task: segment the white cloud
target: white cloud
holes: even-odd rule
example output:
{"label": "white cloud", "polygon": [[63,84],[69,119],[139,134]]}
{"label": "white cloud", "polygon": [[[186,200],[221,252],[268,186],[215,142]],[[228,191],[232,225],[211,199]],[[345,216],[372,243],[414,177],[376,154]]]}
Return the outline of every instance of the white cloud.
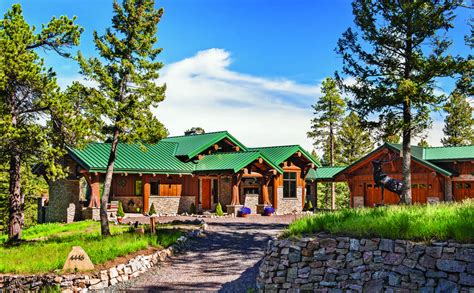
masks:
{"label": "white cloud", "polygon": [[306,138],[306,133],[309,129],[312,112],[310,105],[314,103],[315,99],[320,93],[320,85],[307,85],[284,79],[271,79],[239,73],[228,69],[232,61],[228,52],[221,49],[210,49],[198,52],[195,56],[166,66],[159,81],[167,84],[166,98],[154,112],[170,131],[171,135],[181,135],[187,129],[193,126],[201,126],[207,131],[227,130],[248,146],[261,146],[287,144],[299,144],[308,149],[312,149],[312,141]]}
{"label": "white cloud", "polygon": [[[305,137],[310,127],[310,120],[313,116],[311,106],[321,94],[320,89],[322,80],[316,80],[314,85],[303,84],[284,78],[274,79],[245,74],[234,71],[229,68],[232,62],[230,53],[222,49],[213,48],[199,52],[195,55],[177,62],[166,65],[158,82],[167,84],[166,99],[153,112],[168,129],[171,135],[182,135],[186,129],[196,126],[202,127],[208,132],[212,131],[227,130],[243,143],[248,146],[264,146],[294,144],[299,144],[309,151],[313,148],[312,141]],[[442,129],[444,125],[442,114],[434,118],[432,129],[427,132],[427,140],[430,145],[438,146],[443,135]],[[58,78],[58,82],[63,88],[76,80],[80,81],[90,86],[95,86],[91,82],[82,80],[79,76]],[[418,143],[419,139],[414,139],[413,144]],[[346,81],[356,83],[352,78]]]}

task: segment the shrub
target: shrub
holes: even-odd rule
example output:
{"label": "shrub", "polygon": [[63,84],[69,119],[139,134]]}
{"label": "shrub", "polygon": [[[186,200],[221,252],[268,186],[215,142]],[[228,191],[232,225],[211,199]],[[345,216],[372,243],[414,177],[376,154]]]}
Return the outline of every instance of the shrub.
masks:
{"label": "shrub", "polygon": [[123,210],[122,202],[120,201],[118,202],[117,217],[124,217],[125,215],[124,211]]}
{"label": "shrub", "polygon": [[216,206],[216,212],[217,216],[222,216],[224,215],[221,204],[219,202]]}
{"label": "shrub", "polygon": [[304,210],[308,211],[312,211],[313,209],[313,205],[311,200],[309,200],[305,203]]}
{"label": "shrub", "polygon": [[189,214],[196,214],[197,211],[196,206],[194,203],[191,203],[189,210]]}
{"label": "shrub", "polygon": [[154,203],[153,205],[152,203],[149,211],[149,214],[150,216],[156,214],[156,211],[154,207]]}

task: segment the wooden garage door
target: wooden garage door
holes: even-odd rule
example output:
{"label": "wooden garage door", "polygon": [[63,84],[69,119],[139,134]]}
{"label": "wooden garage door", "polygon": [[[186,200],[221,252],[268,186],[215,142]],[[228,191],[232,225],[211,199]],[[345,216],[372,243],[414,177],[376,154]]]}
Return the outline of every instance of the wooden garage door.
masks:
{"label": "wooden garage door", "polygon": [[[376,205],[382,203],[382,195],[381,188],[376,186],[374,183],[366,183],[365,186],[365,203],[364,201],[365,206],[372,207]],[[384,204],[397,204],[399,200],[399,199],[398,195],[386,189],[384,191]]]}
{"label": "wooden garage door", "polygon": [[453,185],[453,195],[455,200],[457,201],[461,201],[467,198],[474,198],[474,181],[468,181],[464,182],[454,182]]}
{"label": "wooden garage door", "polygon": [[415,203],[425,203],[427,202],[428,190],[433,187],[430,185],[432,184],[430,184],[416,183],[412,184],[412,202]]}

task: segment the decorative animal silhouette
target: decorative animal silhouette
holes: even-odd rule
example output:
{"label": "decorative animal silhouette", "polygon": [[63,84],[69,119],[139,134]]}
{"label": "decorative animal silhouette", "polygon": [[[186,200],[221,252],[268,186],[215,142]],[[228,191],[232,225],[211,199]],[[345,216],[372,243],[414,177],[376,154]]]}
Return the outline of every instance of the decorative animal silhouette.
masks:
{"label": "decorative animal silhouette", "polygon": [[399,180],[392,178],[383,172],[382,165],[393,161],[395,158],[387,161],[383,160],[372,160],[373,170],[373,177],[376,185],[382,187],[382,201],[381,205],[385,204],[384,203],[384,190],[385,188],[392,192],[396,193],[399,197],[399,201],[400,203],[402,193],[404,189],[403,183]]}

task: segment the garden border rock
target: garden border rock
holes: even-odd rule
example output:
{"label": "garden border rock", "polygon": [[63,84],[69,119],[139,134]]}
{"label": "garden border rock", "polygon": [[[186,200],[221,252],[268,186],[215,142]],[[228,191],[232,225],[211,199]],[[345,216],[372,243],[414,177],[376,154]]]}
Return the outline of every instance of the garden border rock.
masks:
{"label": "garden border rock", "polygon": [[46,287],[59,289],[63,292],[87,292],[90,290],[100,290],[137,277],[159,263],[164,261],[169,257],[180,251],[184,251],[186,247],[185,245],[189,239],[201,236],[207,228],[207,223],[203,220],[195,220],[193,221],[180,221],[179,224],[198,224],[200,228],[190,231],[176,240],[178,241],[166,249],[157,251],[150,255],[139,255],[129,260],[127,263],[119,264],[108,269],[95,272],[91,275],[85,274],[71,274],[59,275],[54,273],[33,275],[22,275],[0,274],[0,292],[25,291],[40,291]]}
{"label": "garden border rock", "polygon": [[259,275],[257,279],[257,286],[260,291],[271,292],[294,292],[299,291],[344,292],[349,291],[360,292],[473,292],[474,284],[474,244],[462,244],[452,241],[433,241],[426,243],[422,243],[405,240],[396,240],[376,238],[370,239],[359,239],[347,237],[339,237],[322,233],[314,236],[297,239],[290,239],[270,240],[265,251],[265,256],[259,269]]}

